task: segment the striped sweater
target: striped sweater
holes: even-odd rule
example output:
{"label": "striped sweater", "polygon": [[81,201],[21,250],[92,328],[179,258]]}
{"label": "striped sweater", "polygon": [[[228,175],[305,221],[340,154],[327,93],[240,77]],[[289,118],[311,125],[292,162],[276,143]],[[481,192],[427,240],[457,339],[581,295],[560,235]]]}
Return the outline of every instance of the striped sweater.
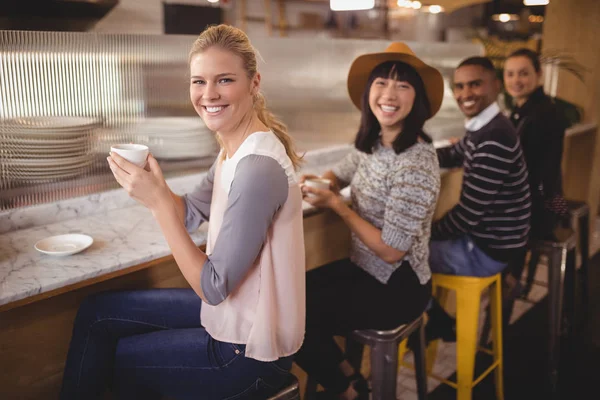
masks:
{"label": "striped sweater", "polygon": [[511,122],[499,112],[485,125],[476,131],[468,131],[465,137],[452,147],[437,149],[440,166],[449,168],[462,166],[464,170],[462,189],[459,203],[440,220],[435,223],[432,229],[432,240],[452,239],[467,234],[471,236],[476,244],[491,257],[499,261],[508,262],[515,252],[526,245],[530,228],[531,202],[527,170],[519,140]]}
{"label": "striped sweater", "polygon": [[431,223],[440,187],[440,174],[435,151],[432,145],[427,143],[417,143],[398,155],[393,149],[376,144],[371,155],[354,149],[332,170],[336,177],[345,185],[351,184],[352,207],[360,216],[380,230],[383,242],[398,250],[407,252],[406,257],[394,264],[390,264],[381,259],[362,242],[356,235],[352,233],[351,261],[383,283],[387,283],[391,275],[406,259],[409,263],[423,285],[432,277],[428,261]]}

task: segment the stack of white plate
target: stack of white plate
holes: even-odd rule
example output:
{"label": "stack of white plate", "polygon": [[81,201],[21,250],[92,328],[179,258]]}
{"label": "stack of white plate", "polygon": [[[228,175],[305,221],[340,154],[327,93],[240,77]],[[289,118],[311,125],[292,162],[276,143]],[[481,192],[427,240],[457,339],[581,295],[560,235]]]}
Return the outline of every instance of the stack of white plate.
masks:
{"label": "stack of white plate", "polygon": [[89,155],[94,138],[95,131],[101,124],[100,119],[79,117],[32,117],[0,121],[0,142],[2,158],[1,166],[3,176],[12,181],[18,181],[32,183],[41,183],[74,177],[86,172],[93,160]]}
{"label": "stack of white plate", "polygon": [[158,159],[163,159],[172,160],[204,157],[213,155],[217,152],[218,148],[214,135],[206,126],[199,117],[158,117],[154,118],[148,118],[140,122],[133,128],[138,142],[143,143],[147,143],[153,156]]}

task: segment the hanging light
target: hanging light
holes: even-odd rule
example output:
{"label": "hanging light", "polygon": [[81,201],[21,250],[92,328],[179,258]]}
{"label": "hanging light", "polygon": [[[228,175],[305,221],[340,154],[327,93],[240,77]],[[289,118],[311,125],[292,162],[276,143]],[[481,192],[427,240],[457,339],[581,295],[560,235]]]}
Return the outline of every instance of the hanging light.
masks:
{"label": "hanging light", "polygon": [[442,7],[438,5],[432,5],[428,7],[428,12],[432,14],[437,14],[443,11]]}
{"label": "hanging light", "polygon": [[375,5],[375,0],[330,0],[330,9],[334,11],[341,11],[362,10],[366,10],[373,9]]}
{"label": "hanging light", "polygon": [[519,20],[519,16],[515,14],[509,14],[504,13],[500,14],[496,14],[492,16],[492,20],[497,21],[504,23],[508,23],[507,22]]}
{"label": "hanging light", "polygon": [[418,10],[422,7],[422,3],[420,1],[404,0],[397,0],[397,5],[400,7],[405,8]]}
{"label": "hanging light", "polygon": [[524,0],[523,3],[526,6],[542,6],[547,5],[549,4],[549,0]]}

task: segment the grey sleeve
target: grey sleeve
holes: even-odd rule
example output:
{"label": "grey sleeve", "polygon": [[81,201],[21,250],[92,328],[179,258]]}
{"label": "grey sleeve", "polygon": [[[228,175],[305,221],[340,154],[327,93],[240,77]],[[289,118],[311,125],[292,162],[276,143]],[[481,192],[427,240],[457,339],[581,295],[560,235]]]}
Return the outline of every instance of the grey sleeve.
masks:
{"label": "grey sleeve", "polygon": [[288,179],[284,170],[277,161],[270,157],[258,155],[247,155],[238,163],[228,198],[228,203],[221,228],[212,253],[204,264],[201,276],[201,288],[208,304],[216,305],[224,301],[231,292],[235,290],[253,265],[261,250],[274,216],[287,199],[289,190]]}
{"label": "grey sleeve", "polygon": [[211,205],[215,170],[217,161],[216,160],[209,170],[203,181],[190,193],[183,196],[185,207],[185,226],[188,232],[192,232],[198,229],[201,223],[209,220],[210,210]]}
{"label": "grey sleeve", "polygon": [[335,176],[340,180],[342,184],[341,186],[342,188],[350,184],[357,170],[360,163],[360,156],[357,149],[352,149],[340,162],[333,167],[332,171]]}

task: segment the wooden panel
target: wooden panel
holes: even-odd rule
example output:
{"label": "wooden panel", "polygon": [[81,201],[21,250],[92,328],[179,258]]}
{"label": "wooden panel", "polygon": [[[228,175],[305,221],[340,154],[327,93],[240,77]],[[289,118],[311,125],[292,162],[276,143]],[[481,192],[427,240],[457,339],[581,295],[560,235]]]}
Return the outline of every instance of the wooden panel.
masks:
{"label": "wooden panel", "polygon": [[557,95],[584,107],[587,121],[598,121],[600,116],[600,52],[598,47],[597,38],[600,33],[600,3],[596,0],[552,0],[546,8],[543,36],[542,40],[543,46],[543,52],[558,50],[571,54],[575,59],[589,70],[584,84],[568,73],[561,71],[559,77],[559,82]]}
{"label": "wooden panel", "polygon": [[442,217],[459,202],[462,187],[463,169],[461,168],[446,170],[441,177],[441,185],[440,192],[436,206],[436,209],[434,213],[433,220],[436,221]]}
{"label": "wooden panel", "polygon": [[562,166],[563,172],[563,185],[565,196],[570,199],[582,201],[588,201],[588,197],[590,189],[590,182],[598,173],[593,173],[592,165],[594,161],[594,149],[596,144],[597,130],[595,126],[585,132],[575,135],[569,135],[565,137],[564,149]]}
{"label": "wooden panel", "polygon": [[590,238],[594,236],[596,225],[594,222],[599,214],[600,198],[600,156],[600,139],[597,125],[590,124],[588,128],[576,134],[566,136],[564,145],[562,165],[563,179],[563,190],[566,198],[569,199],[586,202],[589,206],[591,223],[589,229]]}
{"label": "wooden panel", "polygon": [[305,241],[306,261],[307,271],[334,261],[348,257],[350,248],[350,231],[343,221],[334,213],[330,211],[323,211],[305,218],[304,221]]}
{"label": "wooden panel", "polygon": [[[584,107],[584,122],[600,122],[600,54],[597,37],[600,33],[600,0],[552,0],[546,8],[543,37],[543,52],[558,50],[570,54],[588,70],[584,84],[567,72],[560,71],[557,96]],[[592,218],[596,217],[600,211],[600,175],[596,172],[600,170],[600,140],[596,134],[592,137],[576,137],[566,140],[565,157],[565,194],[571,198],[588,202]],[[595,224],[591,223],[591,231]]]}

